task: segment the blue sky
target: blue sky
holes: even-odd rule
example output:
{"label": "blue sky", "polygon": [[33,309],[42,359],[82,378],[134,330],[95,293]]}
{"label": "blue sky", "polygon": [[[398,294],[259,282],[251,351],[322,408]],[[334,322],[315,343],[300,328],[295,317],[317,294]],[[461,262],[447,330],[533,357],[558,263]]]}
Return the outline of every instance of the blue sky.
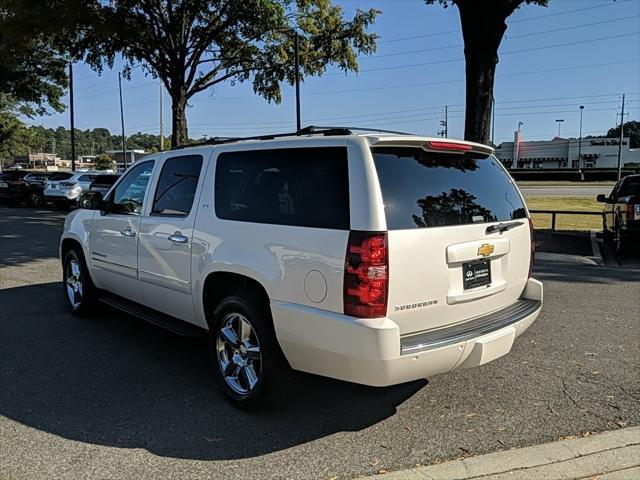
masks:
{"label": "blue sky", "polygon": [[[561,136],[578,136],[580,105],[584,105],[583,135],[601,134],[616,123],[622,93],[627,93],[628,120],[640,118],[640,0],[550,0],[548,8],[524,6],[510,18],[508,30],[502,43],[494,94],[496,99],[495,143],[512,139],[518,121],[524,122],[522,132],[524,139],[550,139],[557,133],[556,119],[564,119]],[[383,11],[372,30],[381,35],[377,53],[360,59],[360,73],[345,75],[331,67],[323,78],[307,78],[302,86],[302,123],[375,127],[433,135],[439,130],[445,104],[449,106],[449,137],[463,138],[464,66],[462,40],[457,9],[426,6],[422,0],[335,0],[350,14],[357,8],[377,8]],[[187,113],[190,137],[225,135],[249,135],[295,130],[294,89],[284,86],[282,104],[271,104],[253,94],[250,83],[233,86],[224,84],[192,98]],[[117,70],[106,71],[100,76],[81,63],[74,68],[75,86],[76,129],[105,127],[115,134],[120,133]],[[123,83],[126,133],[144,132],[157,134],[159,130],[159,82],[135,69],[131,80]],[[69,114],[65,113],[32,119],[29,123],[50,127],[69,126]],[[165,136],[170,133],[170,100],[165,91],[164,100]]]}

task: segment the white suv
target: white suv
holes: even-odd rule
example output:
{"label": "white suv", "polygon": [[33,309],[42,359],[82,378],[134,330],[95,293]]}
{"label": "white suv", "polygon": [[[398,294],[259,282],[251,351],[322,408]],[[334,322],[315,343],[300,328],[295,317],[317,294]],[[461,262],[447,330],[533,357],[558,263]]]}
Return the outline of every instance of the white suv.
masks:
{"label": "white suv", "polygon": [[46,180],[44,186],[43,199],[45,203],[53,203],[59,206],[68,207],[76,204],[79,197],[82,192],[88,190],[92,181],[100,174],[83,172],[60,172],[52,175]]}
{"label": "white suv", "polygon": [[221,388],[235,404],[249,408],[270,402],[284,393],[292,369],[374,386],[398,384],[452,370],[484,364],[509,352],[516,338],[528,328],[541,311],[543,285],[530,277],[533,257],[532,228],[528,212],[517,187],[489,147],[468,142],[392,134],[353,134],[350,130],[335,128],[325,130],[309,128],[295,134],[243,140],[218,140],[205,145],[151,155],[133,164],[104,199],[95,192],[82,194],[81,207],[66,218],[60,245],[66,299],[73,314],[84,314],[99,301],[185,335],[207,334],[214,374]]}

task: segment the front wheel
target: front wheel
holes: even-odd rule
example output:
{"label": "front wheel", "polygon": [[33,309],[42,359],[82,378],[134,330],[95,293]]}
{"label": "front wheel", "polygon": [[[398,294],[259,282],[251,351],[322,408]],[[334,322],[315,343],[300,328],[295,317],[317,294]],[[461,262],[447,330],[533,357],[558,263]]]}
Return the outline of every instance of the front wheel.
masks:
{"label": "front wheel", "polygon": [[267,307],[262,306],[250,297],[232,296],[222,300],[214,311],[209,334],[209,350],[215,378],[222,391],[233,404],[242,409],[251,410],[271,405],[284,397],[290,381],[291,370],[277,342]]}
{"label": "front wheel", "polygon": [[74,249],[72,249],[66,253],[63,263],[63,286],[68,308],[73,315],[79,316],[83,316],[89,313],[95,302],[96,297],[95,288],[87,270],[83,255]]}

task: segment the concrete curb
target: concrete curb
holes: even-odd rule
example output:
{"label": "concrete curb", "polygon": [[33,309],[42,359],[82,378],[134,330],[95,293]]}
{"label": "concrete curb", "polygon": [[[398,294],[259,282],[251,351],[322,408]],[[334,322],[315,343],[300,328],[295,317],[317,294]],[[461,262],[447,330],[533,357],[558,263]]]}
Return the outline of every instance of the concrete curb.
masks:
{"label": "concrete curb", "polygon": [[440,464],[384,474],[369,478],[380,480],[467,480],[485,478],[496,480],[572,479],[597,477],[601,480],[640,478],[640,427],[631,427],[585,437],[499,452],[451,461]]}
{"label": "concrete curb", "polygon": [[535,258],[540,260],[547,261],[574,264],[595,265],[599,264],[591,257],[587,257],[579,255],[574,255],[557,253],[539,252],[535,252]]}
{"label": "concrete curb", "polygon": [[597,239],[597,230],[590,230],[590,238],[592,250],[592,257],[589,257],[593,260],[599,265],[603,265],[604,261],[601,253]]}

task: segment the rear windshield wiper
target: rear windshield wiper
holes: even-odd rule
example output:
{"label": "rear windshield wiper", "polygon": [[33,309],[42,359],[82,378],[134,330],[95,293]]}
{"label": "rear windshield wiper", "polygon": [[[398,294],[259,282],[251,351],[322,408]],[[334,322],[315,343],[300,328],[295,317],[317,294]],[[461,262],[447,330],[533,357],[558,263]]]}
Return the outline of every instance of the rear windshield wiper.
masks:
{"label": "rear windshield wiper", "polygon": [[488,234],[498,232],[502,233],[503,232],[524,224],[524,222],[516,221],[515,222],[499,223],[501,224],[494,225],[487,227],[485,233]]}

